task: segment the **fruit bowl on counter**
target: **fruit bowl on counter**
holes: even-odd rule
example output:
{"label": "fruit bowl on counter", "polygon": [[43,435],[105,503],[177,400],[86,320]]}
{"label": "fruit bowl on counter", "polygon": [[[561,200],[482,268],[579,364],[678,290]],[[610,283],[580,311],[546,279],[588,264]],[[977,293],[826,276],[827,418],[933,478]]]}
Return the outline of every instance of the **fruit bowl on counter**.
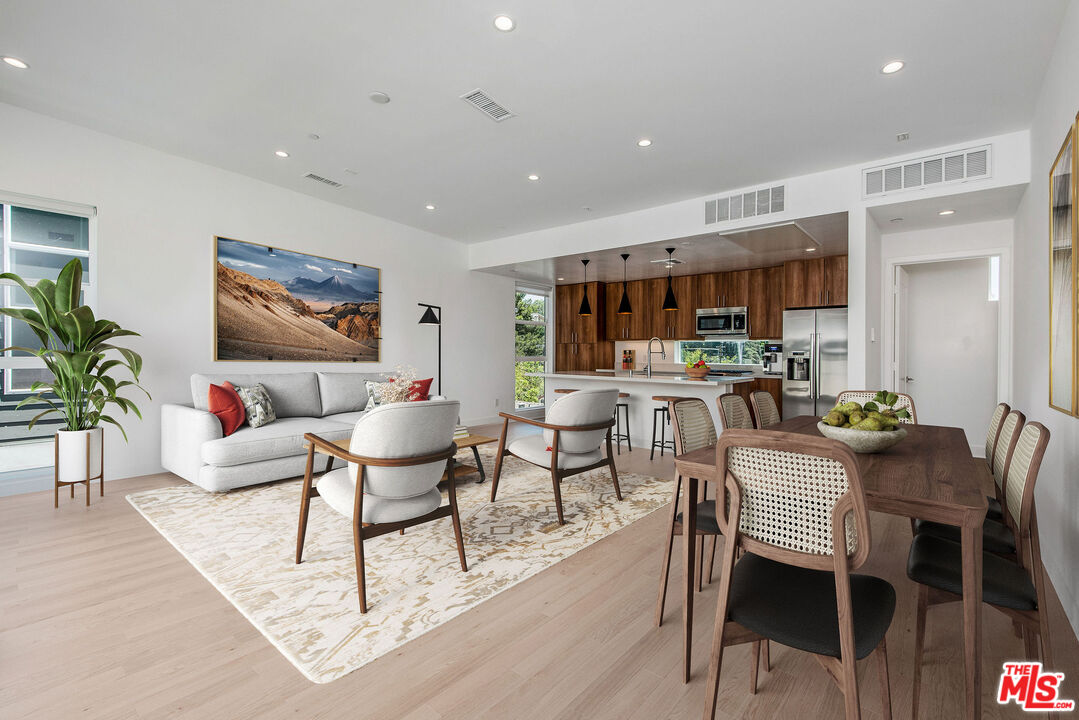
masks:
{"label": "fruit bowl on counter", "polygon": [[703,360],[699,360],[695,363],[687,363],[684,369],[687,376],[691,378],[700,379],[707,377],[710,370],[709,366]]}
{"label": "fruit bowl on counter", "polygon": [[816,426],[823,436],[842,442],[858,453],[868,454],[881,452],[896,445],[907,436],[907,431],[901,427],[901,419],[910,418],[909,412],[904,409],[896,410],[892,407],[898,402],[898,395],[882,391],[877,393],[873,400],[863,405],[853,401],[838,405],[826,414]]}

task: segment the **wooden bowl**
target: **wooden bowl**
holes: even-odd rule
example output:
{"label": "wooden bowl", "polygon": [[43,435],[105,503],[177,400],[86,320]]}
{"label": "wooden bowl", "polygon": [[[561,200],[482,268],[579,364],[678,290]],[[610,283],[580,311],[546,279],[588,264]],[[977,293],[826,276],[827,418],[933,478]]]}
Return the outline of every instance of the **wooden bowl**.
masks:
{"label": "wooden bowl", "polygon": [[707,377],[710,369],[706,366],[698,368],[685,367],[685,373],[689,378],[701,379]]}
{"label": "wooden bowl", "polygon": [[828,438],[840,441],[847,445],[856,453],[869,454],[881,452],[896,445],[907,436],[907,431],[903,427],[890,431],[872,431],[847,428],[835,427],[819,421],[817,426],[822,435]]}

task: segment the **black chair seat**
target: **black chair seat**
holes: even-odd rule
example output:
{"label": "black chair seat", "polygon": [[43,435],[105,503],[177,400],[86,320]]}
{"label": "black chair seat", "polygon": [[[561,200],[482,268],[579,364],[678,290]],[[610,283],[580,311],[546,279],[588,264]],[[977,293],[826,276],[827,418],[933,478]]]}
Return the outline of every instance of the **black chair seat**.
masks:
{"label": "black chair seat", "polygon": [[[908,559],[907,575],[913,581],[959,595],[962,595],[962,549],[960,544],[927,534],[917,534],[912,542]],[[1026,570],[1015,563],[987,552],[983,556],[983,601],[990,604],[1020,610],[1033,610],[1037,608],[1037,598],[1035,588]]]}
{"label": "black chair seat", "polygon": [[[698,532],[710,534],[720,534],[720,530],[718,524],[715,511],[716,505],[714,500],[706,500],[698,503],[696,511],[696,527]],[[675,522],[681,525],[682,521],[682,513],[680,512],[676,515]]]}
{"label": "black chair seat", "polygon": [[[747,629],[787,646],[813,653],[837,658],[841,655],[835,580],[834,573],[783,564],[747,552],[736,564],[732,575],[729,604],[729,618]],[[887,581],[873,576],[851,574],[850,579],[856,659],[865,658],[876,648],[884,637],[893,617],[896,600],[895,590]]]}
{"label": "black chair seat", "polygon": [[[1002,523],[987,519],[983,525],[983,550],[991,553],[1007,555],[1015,555],[1016,547],[1014,533]],[[922,520],[918,518],[915,522],[915,534],[920,535],[924,534],[959,543],[961,542],[961,529],[956,526]]]}
{"label": "black chair seat", "polygon": [[986,518],[992,520],[999,522],[1003,522],[1003,510],[999,502],[995,497],[987,496],[988,510],[987,508]]}

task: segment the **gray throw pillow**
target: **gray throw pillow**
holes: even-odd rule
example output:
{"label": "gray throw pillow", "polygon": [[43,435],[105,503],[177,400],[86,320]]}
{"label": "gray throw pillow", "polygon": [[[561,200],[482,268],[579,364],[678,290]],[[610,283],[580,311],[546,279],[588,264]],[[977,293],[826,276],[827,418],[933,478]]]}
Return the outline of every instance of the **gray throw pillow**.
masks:
{"label": "gray throw pillow", "polygon": [[251,427],[256,428],[276,421],[276,416],[269,395],[265,387],[260,383],[253,386],[234,386],[245,408],[247,422]]}

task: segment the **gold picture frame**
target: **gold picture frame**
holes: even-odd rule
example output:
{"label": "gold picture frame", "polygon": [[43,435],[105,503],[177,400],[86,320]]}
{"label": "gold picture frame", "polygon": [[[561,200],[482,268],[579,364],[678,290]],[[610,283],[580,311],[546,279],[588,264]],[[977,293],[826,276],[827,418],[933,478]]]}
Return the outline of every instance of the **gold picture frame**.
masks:
{"label": "gold picture frame", "polygon": [[1079,224],[1077,220],[1077,179],[1079,175],[1079,160],[1076,143],[1079,138],[1079,115],[1077,115],[1050,169],[1049,179],[1049,407],[1073,416],[1079,414],[1079,380],[1076,373],[1079,344],[1076,322],[1079,309],[1078,280],[1075,246]]}
{"label": "gold picture frame", "polygon": [[379,362],[381,358],[381,271],[378,267],[223,237],[214,236],[214,361],[285,362]]}

